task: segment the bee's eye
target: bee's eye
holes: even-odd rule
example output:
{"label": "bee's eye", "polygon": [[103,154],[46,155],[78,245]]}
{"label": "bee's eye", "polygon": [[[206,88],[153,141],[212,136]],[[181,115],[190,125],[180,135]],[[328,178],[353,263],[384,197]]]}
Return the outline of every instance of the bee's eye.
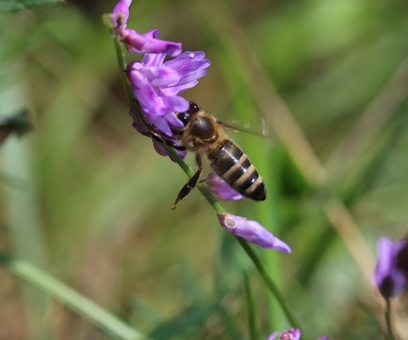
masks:
{"label": "bee's eye", "polygon": [[186,126],[188,122],[189,121],[191,116],[189,112],[182,112],[184,113],[179,113],[177,114],[177,118],[182,122],[184,126]]}

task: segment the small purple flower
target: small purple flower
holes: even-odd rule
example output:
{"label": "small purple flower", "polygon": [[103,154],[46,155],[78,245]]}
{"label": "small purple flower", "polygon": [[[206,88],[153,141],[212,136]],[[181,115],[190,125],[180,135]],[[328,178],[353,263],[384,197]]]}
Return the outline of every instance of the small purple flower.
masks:
{"label": "small purple flower", "polygon": [[125,46],[130,53],[163,53],[171,56],[175,56],[181,53],[181,43],[161,40],[157,39],[159,31],[156,29],[145,34],[141,34],[132,29],[127,29],[126,27],[129,16],[129,7],[132,1],[133,0],[120,0],[115,7],[111,16],[111,24],[115,32],[120,38],[120,40]]}
{"label": "small purple flower", "polygon": [[210,173],[204,178],[199,183],[205,183],[212,194],[218,198],[222,200],[239,200],[244,199],[242,195],[233,189],[223,180],[216,174],[212,172]]}
{"label": "small purple flower", "polygon": [[262,247],[267,248],[279,250],[286,253],[290,253],[291,249],[288,245],[276,237],[270,232],[265,228],[255,221],[250,221],[245,218],[226,213],[228,214],[218,214],[219,220],[222,226],[228,231],[232,233],[245,239],[250,242],[258,245]]}
{"label": "small purple flower", "polygon": [[[269,336],[268,340],[299,340],[301,336],[301,332],[299,329],[293,328],[292,329],[285,331],[282,333],[280,335],[279,338],[275,338],[279,335],[279,333],[280,332],[276,331]],[[325,336],[318,339],[319,340],[329,340],[329,338]]]}
{"label": "small purple flower", "polygon": [[301,333],[299,329],[293,328],[291,329],[282,333],[280,335],[278,339],[276,339],[276,336],[279,335],[279,333],[280,332],[276,331],[269,336],[268,340],[298,340],[300,339]]}
{"label": "small purple flower", "polygon": [[378,287],[381,294],[386,299],[396,296],[402,291],[407,284],[408,270],[408,240],[403,240],[393,241],[387,238],[380,238],[377,243],[377,255],[378,257],[376,267],[374,274],[374,279],[375,283]]}

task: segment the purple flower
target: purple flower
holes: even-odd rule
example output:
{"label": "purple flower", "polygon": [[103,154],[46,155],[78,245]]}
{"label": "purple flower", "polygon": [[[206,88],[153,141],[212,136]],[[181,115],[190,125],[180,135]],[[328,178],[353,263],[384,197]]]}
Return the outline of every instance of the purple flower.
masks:
{"label": "purple flower", "polygon": [[[188,110],[189,106],[189,102],[177,94],[194,86],[198,83],[197,79],[205,75],[207,71],[205,70],[210,64],[209,60],[205,59],[204,51],[192,52],[186,51],[170,61],[165,61],[165,54],[146,54],[140,62],[135,61],[128,65],[127,73],[133,92],[147,121],[153,126],[156,132],[177,145],[177,141],[173,136],[173,131],[180,130],[185,125],[176,117],[176,112],[184,112]],[[148,131],[142,131],[141,123],[137,121],[137,116],[131,113],[134,120],[133,126],[141,133],[149,137]],[[156,151],[161,155],[169,155],[164,148],[158,141],[153,141]],[[185,158],[186,152],[184,151],[177,151],[181,158]]]}
{"label": "purple flower", "polygon": [[[299,340],[301,336],[301,332],[299,329],[293,328],[292,329],[285,331],[282,333],[280,335],[279,338],[275,338],[279,335],[279,333],[280,332],[276,331],[269,336],[268,340]],[[329,340],[329,338],[325,336],[318,339],[319,340]]]}
{"label": "purple flower", "polygon": [[173,137],[173,130],[178,130],[182,128],[183,124],[177,117],[175,113],[188,111],[189,106],[189,102],[177,94],[194,86],[198,83],[197,79],[203,76],[207,73],[205,69],[211,64],[205,57],[204,51],[192,52],[186,51],[170,61],[164,61],[166,54],[146,54],[140,62],[133,62],[128,66],[127,73],[134,95],[138,101],[143,112],[147,120],[156,127],[159,133],[169,137]]}
{"label": "purple flower", "polygon": [[111,24],[114,30],[119,37],[121,42],[122,42],[130,53],[163,53],[171,56],[175,56],[181,53],[181,43],[161,40],[157,39],[159,31],[156,29],[145,34],[141,34],[132,29],[127,29],[126,27],[129,16],[129,7],[132,1],[133,0],[120,0],[115,7],[111,16]]}
{"label": "purple flower", "polygon": [[276,338],[276,337],[279,333],[280,332],[276,331],[269,336],[268,340],[300,340],[301,333],[299,329],[293,328],[280,334],[279,338],[277,339]]}
{"label": "purple flower", "polygon": [[218,214],[219,219],[222,226],[228,231],[232,233],[245,239],[250,242],[258,245],[262,247],[267,248],[279,250],[286,253],[290,253],[291,249],[288,245],[276,237],[270,232],[262,226],[256,221],[250,221],[242,217],[233,215],[228,213],[226,214]]}
{"label": "purple flower", "polygon": [[218,198],[222,200],[239,200],[244,199],[242,195],[233,189],[222,179],[216,174],[212,172],[210,173],[204,178],[199,183],[205,183],[212,194]]}
{"label": "purple flower", "polygon": [[[146,53],[141,61],[135,61],[129,64],[126,71],[134,96],[146,120],[157,134],[177,145],[177,138],[174,138],[174,131],[178,131],[184,127],[183,123],[178,119],[176,113],[188,111],[189,102],[178,94],[183,91],[195,86],[200,78],[207,73],[206,69],[210,64],[209,60],[205,58],[205,53],[201,51],[192,52],[188,51],[182,53],[181,43],[159,40],[157,29],[144,34],[139,33],[126,27],[129,16],[129,7],[132,0],[122,0],[117,3],[110,17],[112,28],[130,53]],[[133,127],[142,134],[149,137],[153,135],[144,125],[142,120],[131,107],[130,114],[133,119]],[[161,155],[168,155],[167,151],[157,140],[153,140],[156,151]],[[185,157],[186,152],[176,150],[180,157]],[[176,58],[165,61],[166,56],[171,56]]]}
{"label": "purple flower", "polygon": [[374,279],[375,283],[378,287],[380,292],[385,299],[398,295],[403,290],[407,283],[408,265],[408,240],[403,240],[393,241],[387,238],[380,238],[377,243],[377,255],[378,257],[376,267],[374,274]]}

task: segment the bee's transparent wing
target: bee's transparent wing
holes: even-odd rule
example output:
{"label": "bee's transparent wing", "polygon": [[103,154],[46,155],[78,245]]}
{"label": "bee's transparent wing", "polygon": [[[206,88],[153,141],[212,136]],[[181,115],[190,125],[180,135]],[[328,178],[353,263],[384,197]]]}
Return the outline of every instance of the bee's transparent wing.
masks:
{"label": "bee's transparent wing", "polygon": [[230,123],[226,123],[218,121],[218,123],[222,125],[223,128],[232,130],[236,132],[242,132],[251,134],[257,136],[267,138],[273,138],[270,131],[269,126],[270,126],[264,118],[263,118],[261,122],[259,124],[255,124],[251,125],[248,121],[243,123],[239,121],[235,120]]}

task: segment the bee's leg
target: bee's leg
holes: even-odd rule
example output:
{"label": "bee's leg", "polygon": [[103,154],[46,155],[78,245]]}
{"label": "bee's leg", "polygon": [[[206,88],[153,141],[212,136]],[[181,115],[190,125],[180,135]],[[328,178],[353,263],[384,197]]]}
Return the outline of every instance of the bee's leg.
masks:
{"label": "bee's leg", "polygon": [[153,132],[150,132],[152,138],[162,144],[164,144],[168,146],[177,150],[184,151],[187,149],[183,146],[178,145],[174,143],[174,142],[164,138],[158,134]]}
{"label": "bee's leg", "polygon": [[198,170],[197,171],[190,179],[187,184],[183,186],[178,195],[174,204],[170,209],[175,210],[176,206],[179,201],[184,199],[197,184],[198,180],[199,179],[201,175],[203,170],[202,161],[200,155],[196,154],[196,161],[198,166]]}

